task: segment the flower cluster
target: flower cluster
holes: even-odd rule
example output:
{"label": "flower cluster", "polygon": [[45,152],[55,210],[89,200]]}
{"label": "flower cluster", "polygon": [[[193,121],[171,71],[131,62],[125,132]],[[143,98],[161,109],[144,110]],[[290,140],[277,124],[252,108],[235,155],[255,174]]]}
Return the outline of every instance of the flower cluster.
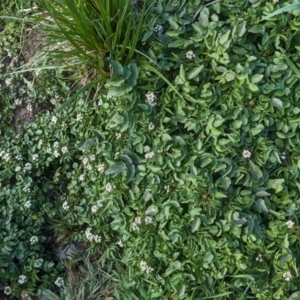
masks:
{"label": "flower cluster", "polygon": [[156,25],[154,28],[154,32],[159,33],[161,34],[163,31],[163,26],[159,25]]}
{"label": "flower cluster", "polygon": [[263,262],[263,259],[261,254],[259,254],[256,258],[255,260],[259,262]]}
{"label": "flower cluster", "polygon": [[31,245],[32,245],[38,242],[38,240],[39,240],[37,236],[32,236],[30,239],[30,241]]}
{"label": "flower cluster", "polygon": [[145,96],[146,97],[146,101],[149,105],[153,107],[157,105],[155,104],[157,104],[155,100],[156,100],[157,97],[156,96],[152,91],[148,91]]}
{"label": "flower cluster", "polygon": [[250,158],[251,156],[251,152],[248,150],[243,150],[243,157],[246,158]]}
{"label": "flower cluster", "polygon": [[191,59],[195,58],[195,55],[193,51],[191,50],[186,53],[186,57],[191,60]]}
{"label": "flower cluster", "polygon": [[91,228],[88,227],[85,232],[86,237],[88,240],[92,242],[93,241],[97,242],[95,243],[100,243],[102,239],[101,236],[92,234],[91,232]]}
{"label": "flower cluster", "polygon": [[286,281],[290,281],[292,278],[293,277],[290,271],[286,271],[283,273],[283,277]]}
{"label": "flower cluster", "polygon": [[145,154],[145,159],[150,159],[154,157],[155,156],[155,152],[153,151],[149,152]]}
{"label": "flower cluster", "polygon": [[64,201],[63,205],[62,206],[63,210],[69,210],[69,206],[67,201]]}
{"label": "flower cluster", "polygon": [[285,223],[288,228],[293,228],[293,227],[295,223],[292,221],[290,220]]}
{"label": "flower cluster", "polygon": [[27,281],[27,277],[24,275],[20,275],[19,278],[18,282],[20,283],[18,284],[23,284]]}
{"label": "flower cluster", "polygon": [[148,126],[148,130],[151,131],[155,129],[155,126],[151,121]]}
{"label": "flower cluster", "polygon": [[64,285],[64,281],[63,278],[59,277],[58,277],[55,282],[55,285],[59,286],[57,287],[62,287]]}
{"label": "flower cluster", "polygon": [[140,268],[142,271],[147,273],[148,274],[153,271],[155,270],[151,267],[149,266],[148,265],[145,261],[141,261],[140,264]]}
{"label": "flower cluster", "polygon": [[[138,216],[137,218],[136,216],[132,225],[132,230],[135,231],[139,231],[140,229],[140,227],[142,223],[142,218]],[[144,220],[144,222],[147,226],[148,225],[153,223],[153,220],[151,216],[146,216]]]}
{"label": "flower cluster", "polygon": [[43,259],[41,258],[39,259],[38,259],[34,262],[33,266],[37,268],[40,268],[41,267],[43,263]]}
{"label": "flower cluster", "polygon": [[29,200],[27,201],[26,201],[24,205],[26,209],[27,208],[30,208],[31,206],[31,201]]}
{"label": "flower cluster", "polygon": [[97,170],[99,171],[97,172],[103,173],[105,169],[105,165],[103,164],[99,164]]}
{"label": "flower cluster", "polygon": [[10,286],[6,286],[4,289],[4,293],[7,295],[10,295],[12,291],[11,287]]}

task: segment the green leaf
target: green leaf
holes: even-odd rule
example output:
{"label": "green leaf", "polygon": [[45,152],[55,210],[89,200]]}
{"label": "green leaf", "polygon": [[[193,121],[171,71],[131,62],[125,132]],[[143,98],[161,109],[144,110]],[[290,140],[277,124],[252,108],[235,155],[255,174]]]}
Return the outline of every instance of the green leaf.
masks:
{"label": "green leaf", "polygon": [[246,22],[242,22],[239,26],[238,28],[238,32],[237,34],[238,38],[240,38],[245,34],[246,30]]}
{"label": "green leaf", "polygon": [[115,89],[110,89],[108,92],[108,96],[115,97],[120,97],[124,95],[132,90],[132,86],[130,86],[125,84],[119,87],[113,88]]}
{"label": "green leaf", "polygon": [[271,101],[271,103],[273,106],[282,110],[283,108],[283,103],[280,99],[276,98],[273,98]]}
{"label": "green leaf", "polygon": [[227,30],[226,33],[221,36],[219,40],[220,45],[224,45],[227,41],[228,42],[231,31],[232,30]]}
{"label": "green leaf", "polygon": [[248,228],[247,232],[247,236],[250,236],[252,234],[254,227],[254,222],[251,218],[249,221],[248,219],[248,223],[247,230]]}
{"label": "green leaf", "polygon": [[261,197],[270,196],[270,193],[269,193],[265,191],[258,191],[258,193],[257,191],[255,195],[258,197]]}
{"label": "green leaf", "polygon": [[108,59],[109,62],[112,67],[115,74],[118,75],[118,76],[123,74],[123,68],[121,64],[117,61],[116,60]]}
{"label": "green leaf", "polygon": [[99,130],[95,129],[91,129],[92,132],[95,133],[96,136],[103,141],[105,140],[105,135]]}
{"label": "green leaf", "polygon": [[126,171],[126,164],[125,166],[124,162],[119,162],[115,164],[108,168],[105,172],[106,175],[115,174],[117,174],[123,172],[125,169]]}
{"label": "green leaf", "polygon": [[128,166],[127,164],[127,179],[126,183],[129,183],[134,178],[135,172],[135,166],[133,164],[129,164]]}
{"label": "green leaf", "polygon": [[124,153],[130,157],[132,159],[133,163],[139,165],[137,164],[141,164],[141,159],[138,157],[139,156],[128,149],[124,149]]}
{"label": "green leaf", "polygon": [[254,136],[260,133],[264,128],[265,127],[261,124],[258,124],[254,127],[256,128],[251,129],[251,134]]}
{"label": "green leaf", "polygon": [[251,79],[252,83],[254,83],[254,84],[259,82],[263,79],[264,75],[262,74],[257,74],[253,75]]}
{"label": "green leaf", "polygon": [[135,86],[137,84],[138,74],[139,76],[139,71],[137,66],[136,63],[132,63],[130,66],[131,71],[131,75],[129,76],[128,80],[131,86]]}
{"label": "green leaf", "polygon": [[145,202],[150,201],[148,200],[152,199],[152,194],[151,189],[149,189],[147,188],[144,193],[143,196],[143,200],[144,198]]}
{"label": "green leaf", "polygon": [[270,14],[263,18],[261,19],[264,20],[268,19],[274,16],[282,13],[287,12],[298,9],[300,8],[300,3],[293,3],[295,4],[291,4],[281,8]]}
{"label": "green leaf", "polygon": [[152,206],[149,206],[145,212],[145,215],[155,216],[156,215],[158,211],[158,207],[154,205],[150,205]]}
{"label": "green leaf", "polygon": [[285,179],[276,179],[272,180],[268,180],[267,185],[268,188],[275,189],[275,193],[276,193],[280,192],[283,188],[283,184],[285,181]]}
{"label": "green leaf", "polygon": [[267,208],[264,200],[263,199],[259,199],[255,201],[256,204],[262,211],[267,212],[268,212],[268,208]]}
{"label": "green leaf", "polygon": [[201,222],[199,217],[194,217],[194,218],[191,224],[191,231],[192,233],[196,232],[199,228]]}
{"label": "green leaf", "polygon": [[289,300],[300,300],[300,291],[297,291],[292,294],[291,295],[288,299]]}
{"label": "green leaf", "polygon": [[204,66],[205,65],[201,65],[201,66],[194,68],[187,76],[188,79],[190,80],[194,78],[203,70]]}
{"label": "green leaf", "polygon": [[95,138],[90,138],[88,139],[81,145],[79,149],[82,151],[83,150],[85,150],[89,148],[97,145],[98,144],[98,140]]}
{"label": "green leaf", "polygon": [[172,29],[177,30],[179,29],[179,25],[177,23],[174,19],[174,18],[170,16],[168,19],[168,21],[170,25],[172,28]]}
{"label": "green leaf", "polygon": [[248,31],[248,32],[255,33],[264,33],[264,26],[262,25],[255,25],[251,27]]}
{"label": "green leaf", "polygon": [[257,165],[255,165],[250,159],[249,162],[249,168],[250,166],[249,170],[252,175],[255,179],[259,179],[263,177],[263,173],[262,172]]}

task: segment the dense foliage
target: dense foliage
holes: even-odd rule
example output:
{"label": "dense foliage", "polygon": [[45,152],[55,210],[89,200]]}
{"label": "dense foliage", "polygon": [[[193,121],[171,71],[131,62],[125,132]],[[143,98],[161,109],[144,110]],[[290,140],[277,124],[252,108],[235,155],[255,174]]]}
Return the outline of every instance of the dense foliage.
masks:
{"label": "dense foliage", "polygon": [[[1,141],[1,226],[0,237],[4,244],[0,251],[0,278],[7,280],[15,295],[26,289],[33,293],[40,292],[51,283],[63,287],[61,263],[54,263],[46,245],[58,240],[63,244],[78,242],[94,261],[101,257],[101,264],[113,262],[123,269],[113,296],[118,299],[296,299],[300,294],[298,277],[300,252],[299,245],[299,127],[299,18],[297,13],[285,13],[260,22],[265,15],[286,4],[273,1],[226,0],[204,7],[196,14],[200,7],[210,1],[158,1],[143,29],[142,45],[128,65],[108,54],[111,78],[91,91],[72,98],[64,108],[37,115],[35,121],[24,126],[18,135],[6,130]],[[60,80],[55,84],[60,94],[56,104],[64,102],[68,90]]]}

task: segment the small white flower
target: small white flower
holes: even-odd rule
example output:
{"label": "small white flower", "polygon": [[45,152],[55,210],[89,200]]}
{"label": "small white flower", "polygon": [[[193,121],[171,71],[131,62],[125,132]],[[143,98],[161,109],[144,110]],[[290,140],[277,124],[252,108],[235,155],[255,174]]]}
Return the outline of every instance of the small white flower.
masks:
{"label": "small white flower", "polygon": [[22,104],[22,101],[20,99],[16,99],[15,101],[15,105],[18,106]]}
{"label": "small white flower", "polygon": [[105,168],[105,165],[103,164],[101,164],[99,165],[97,170],[99,171],[97,172],[103,173]]}
{"label": "small white flower", "polygon": [[103,103],[101,99],[98,101],[98,105],[101,106],[103,105]]}
{"label": "small white flower", "polygon": [[79,177],[79,181],[84,181],[84,175],[80,175]]}
{"label": "small white flower", "polygon": [[32,168],[32,167],[31,163],[26,163],[24,167],[25,170],[31,170]]}
{"label": "small white flower", "polygon": [[57,141],[55,142],[54,142],[53,146],[54,148],[58,148],[59,147],[59,143]]}
{"label": "small white flower", "polygon": [[69,210],[69,206],[67,201],[64,201],[63,205],[62,206],[63,210]]}
{"label": "small white flower", "polygon": [[32,110],[32,105],[30,104],[28,104],[26,108],[27,110],[31,112]]}
{"label": "small white flower", "polygon": [[158,33],[162,33],[163,31],[163,26],[159,25],[156,25],[154,28],[154,32]]}
{"label": "small white flower", "polygon": [[145,154],[145,159],[150,159],[154,157],[155,153],[156,152],[152,151],[150,152]]}
{"label": "small white flower", "polygon": [[33,162],[34,161],[37,161],[39,156],[38,154],[34,154],[32,157]]}
{"label": "small white flower", "polygon": [[98,206],[97,205],[93,205],[91,208],[92,213],[96,213],[98,210]]}
{"label": "small white flower", "polygon": [[283,277],[286,281],[290,281],[292,278],[293,277],[290,271],[286,271],[283,273]]}
{"label": "small white flower", "polygon": [[139,225],[134,222],[132,225],[132,230],[135,231],[139,231],[140,229],[140,227],[138,226]]}
{"label": "small white flower", "polygon": [[146,269],[146,273],[148,274],[153,271],[155,270],[151,267],[147,266]]}
{"label": "small white flower", "polygon": [[157,104],[155,100],[156,100],[157,97],[156,96],[152,91],[148,91],[145,96],[146,97],[146,101],[149,105],[153,107],[157,105],[155,104]]}
{"label": "small white flower", "polygon": [[60,156],[60,154],[56,149],[53,153],[54,157],[56,157],[56,158]]}
{"label": "small white flower", "polygon": [[94,235],[92,233],[88,232],[87,234],[86,232],[86,238],[90,241],[92,242],[94,238]]}
{"label": "small white flower", "polygon": [[117,242],[117,244],[119,247],[123,247],[123,243],[121,239]]}
{"label": "small white flower", "polygon": [[30,188],[27,186],[25,186],[22,190],[27,193],[31,192],[30,191]]}
{"label": "small white flower", "polygon": [[51,154],[52,152],[51,148],[47,148],[46,151],[47,153]]}
{"label": "small white flower", "polygon": [[55,282],[55,285],[59,286],[57,287],[62,287],[64,285],[64,281],[63,278],[59,277],[58,277]]}
{"label": "small white flower", "polygon": [[150,124],[149,122],[148,129],[149,130],[151,131],[155,129],[155,125],[151,122]]}
{"label": "small white flower", "polygon": [[111,192],[113,188],[113,186],[109,183],[107,183],[106,186],[106,190],[107,192]]}
{"label": "small white flower", "polygon": [[57,120],[57,117],[56,116],[52,116],[51,121],[53,124],[56,124]]}
{"label": "small white flower", "polygon": [[92,166],[89,164],[88,163],[86,167],[88,170],[92,170]]}
{"label": "small white flower", "polygon": [[149,224],[153,223],[153,220],[151,216],[146,216],[145,219],[145,224],[149,225]]}
{"label": "small white flower", "polygon": [[10,156],[7,152],[6,154],[4,154],[3,158],[5,161],[9,161],[10,160]]}
{"label": "small white flower", "polygon": [[144,271],[147,269],[147,263],[145,261],[141,261],[140,264],[140,268],[143,272]]}
{"label": "small white flower", "polygon": [[16,160],[22,160],[22,156],[21,155],[17,155],[16,158]]}
{"label": "small white flower", "polygon": [[85,166],[88,162],[88,158],[86,156],[82,161],[82,162]]}
{"label": "small white flower", "polygon": [[38,242],[38,240],[39,240],[37,236],[32,236],[30,239],[30,241],[31,245],[32,245]]}
{"label": "small white flower", "polygon": [[34,267],[39,268],[41,267],[43,263],[43,259],[39,258],[41,259],[37,259],[34,263]]}
{"label": "small white flower", "polygon": [[80,120],[81,122],[83,118],[82,114],[77,114],[76,119],[76,121],[80,122]]}
{"label": "small white flower", "polygon": [[263,259],[261,254],[259,254],[256,258],[255,260],[261,262],[263,262]]}
{"label": "small white flower", "polygon": [[26,209],[27,208],[30,208],[31,206],[31,201],[29,200],[27,201],[26,201],[24,205]]}
{"label": "small white flower", "polygon": [[116,139],[121,139],[122,135],[121,133],[116,133],[115,136],[116,134]]}
{"label": "small white flower", "polygon": [[106,99],[108,100],[112,98],[112,96],[110,95],[106,95]]}
{"label": "small white flower", "polygon": [[95,161],[96,158],[94,154],[93,155],[89,155],[91,156],[89,157],[91,161]]}
{"label": "small white flower", "polygon": [[68,152],[68,150],[67,146],[63,146],[65,147],[62,147],[61,152],[64,154]]}
{"label": "small white flower", "polygon": [[101,236],[97,235],[94,235],[94,239],[96,243],[100,243],[102,239]]}
{"label": "small white flower", "polygon": [[195,58],[195,55],[193,51],[191,50],[186,53],[186,57],[189,59],[191,59]]}
{"label": "small white flower", "polygon": [[38,143],[38,145],[39,149],[42,145],[43,144],[43,140],[41,138]]}
{"label": "small white flower", "polygon": [[243,152],[243,157],[246,158],[250,158],[251,156],[251,152],[248,150],[244,149]]}
{"label": "small white flower", "polygon": [[134,221],[136,224],[141,224],[142,222],[142,221],[141,217],[136,217]]}
{"label": "small white flower", "polygon": [[170,190],[170,186],[169,185],[165,185],[164,188],[165,189],[168,194]]}
{"label": "small white flower", "polygon": [[285,223],[288,228],[293,228],[293,227],[295,223],[292,221],[290,220]]}
{"label": "small white flower", "polygon": [[7,286],[4,288],[4,292],[6,295],[10,295],[12,291],[11,287]]}
{"label": "small white flower", "polygon": [[21,284],[25,283],[27,281],[27,277],[24,275],[20,275],[19,278],[18,282]]}
{"label": "small white flower", "polygon": [[15,168],[15,172],[17,172],[21,170],[21,168],[22,167],[18,166]]}
{"label": "small white flower", "polygon": [[101,200],[99,200],[98,202],[97,200],[97,205],[99,208],[103,207],[103,204]]}

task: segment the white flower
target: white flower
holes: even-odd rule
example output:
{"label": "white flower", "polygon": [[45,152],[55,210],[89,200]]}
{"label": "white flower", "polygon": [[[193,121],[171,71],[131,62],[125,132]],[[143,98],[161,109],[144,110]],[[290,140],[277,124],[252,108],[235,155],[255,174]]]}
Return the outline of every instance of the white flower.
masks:
{"label": "white flower", "polygon": [[156,25],[154,28],[154,32],[158,33],[162,33],[163,31],[163,26],[159,25]]}
{"label": "white flower", "polygon": [[24,167],[25,170],[31,170],[32,168],[32,167],[31,163],[26,163]]}
{"label": "white flower", "polygon": [[121,133],[116,133],[115,136],[116,134],[116,139],[121,139],[122,135]]}
{"label": "white flower", "polygon": [[30,104],[28,104],[26,108],[27,108],[27,110],[31,112],[32,110],[32,105]]}
{"label": "white flower", "polygon": [[80,175],[79,177],[79,181],[84,181],[84,175]]}
{"label": "white flower", "polygon": [[60,156],[60,154],[56,149],[53,154],[55,156],[53,157],[57,157],[56,158]]}
{"label": "white flower", "polygon": [[7,152],[3,157],[3,158],[5,161],[9,161],[10,160],[10,156]]}
{"label": "white flower", "polygon": [[286,224],[288,228],[293,228],[293,227],[295,223],[292,221],[290,220],[285,223]]}
{"label": "white flower", "polygon": [[62,206],[63,210],[69,210],[69,206],[67,201],[64,201],[63,205]]}
{"label": "white flower", "polygon": [[82,114],[77,114],[76,119],[76,121],[79,121],[77,122],[82,121],[83,117]]}
{"label": "white flower", "polygon": [[153,271],[155,270],[151,267],[147,266],[146,271],[147,275],[148,274]]}
{"label": "white flower", "polygon": [[21,168],[22,167],[18,166],[15,168],[15,172],[17,172],[21,170]]}
{"label": "white flower", "polygon": [[290,271],[286,271],[283,273],[283,277],[286,281],[290,281],[292,278],[293,277]]}
{"label": "white flower", "polygon": [[121,239],[117,242],[117,244],[119,247],[123,247],[123,243]]}
{"label": "white flower", "polygon": [[34,263],[34,267],[38,268],[42,266],[43,263],[43,259],[39,258],[41,259],[37,259]]}
{"label": "white flower", "polygon": [[29,200],[27,201],[26,201],[24,205],[26,208],[30,208],[31,206],[31,201]]}
{"label": "white flower", "polygon": [[141,224],[142,222],[141,217],[136,217],[134,221],[136,224]]}
{"label": "white flower", "polygon": [[263,259],[261,254],[260,254],[256,257],[256,261],[263,262]]}
{"label": "white flower", "polygon": [[106,186],[106,190],[107,192],[111,192],[113,188],[113,186],[109,183],[107,183]]}
{"label": "white flower", "polygon": [[156,152],[152,151],[145,154],[145,159],[150,159],[154,157],[155,153]]}
{"label": "white flower", "polygon": [[55,282],[55,285],[59,286],[57,287],[62,287],[64,285],[64,281],[63,278],[59,277],[58,277]]}
{"label": "white flower", "polygon": [[169,193],[170,187],[169,185],[165,185],[164,188],[165,189],[167,193]]}
{"label": "white flower", "polygon": [[88,162],[88,158],[86,156],[82,161],[82,162],[85,166]]}
{"label": "white flower", "polygon": [[20,275],[19,278],[18,282],[21,284],[25,283],[27,281],[27,277],[24,275]]}
{"label": "white flower", "polygon": [[244,149],[243,152],[243,157],[246,158],[250,158],[251,156],[251,152],[248,150]]}
{"label": "white flower", "polygon": [[146,97],[146,101],[149,105],[153,107],[156,106],[156,102],[155,101],[157,97],[156,96],[152,91],[148,91],[145,96]]}
{"label": "white flower", "polygon": [[94,154],[93,155],[89,155],[91,156],[89,157],[91,161],[94,161],[96,158]]}
{"label": "white flower", "polygon": [[41,138],[38,143],[38,145],[39,149],[42,145],[43,144],[43,140]]}
{"label": "white flower", "polygon": [[27,186],[25,186],[22,190],[25,192],[30,192],[30,188]]}
{"label": "white flower", "polygon": [[149,130],[151,131],[155,129],[155,125],[151,122],[150,124],[149,122],[148,129]]}
{"label": "white flower", "polygon": [[22,101],[20,99],[16,99],[15,101],[15,105],[18,106],[22,104]]}
{"label": "white flower", "polygon": [[38,240],[39,240],[37,236],[32,236],[30,239],[30,241],[31,245],[32,245],[38,242]]}
{"label": "white flower", "polygon": [[4,292],[6,295],[10,295],[12,291],[11,287],[7,286],[4,288]]}
{"label": "white flower", "polygon": [[65,145],[63,148],[62,146],[61,152],[64,154],[68,152],[68,149]]}
{"label": "white flower", "polygon": [[38,160],[39,155],[38,154],[34,154],[32,157],[33,162],[34,161]]}
{"label": "white flower", "polygon": [[99,200],[98,202],[97,200],[97,205],[99,208],[103,207],[103,204],[101,200]]}
{"label": "white flower", "polygon": [[47,153],[51,154],[52,152],[51,148],[47,148],[46,151]]}
{"label": "white flower", "polygon": [[153,223],[153,221],[152,217],[148,216],[146,216],[145,219],[145,224],[149,225],[149,224]]}
{"label": "white flower", "polygon": [[110,95],[106,95],[106,99],[108,100],[112,98],[112,96]]}
{"label": "white flower", "polygon": [[94,239],[96,243],[100,243],[102,239],[101,236],[97,235],[94,235]]}
{"label": "white flower", "polygon": [[89,170],[92,170],[92,166],[89,164],[85,167]]}
{"label": "white flower", "polygon": [[195,58],[195,55],[193,51],[191,50],[186,53],[186,57],[189,59],[191,59]]}
{"label": "white flower", "polygon": [[53,146],[54,148],[58,148],[59,144],[57,141],[55,142],[54,142]]}
{"label": "white flower", "polygon": [[18,160],[22,160],[22,156],[21,155],[17,155],[16,158]]}
{"label": "white flower", "polygon": [[101,99],[98,101],[98,105],[101,106],[102,106],[103,103]]}
{"label": "white flower", "polygon": [[103,173],[105,168],[105,165],[104,164],[100,164],[98,167],[98,172]]}
{"label": "white flower", "polygon": [[89,241],[93,241],[94,237],[94,236],[91,232],[91,228],[87,228],[85,232],[86,237]]}
{"label": "white flower", "polygon": [[135,231],[139,231],[140,229],[140,227],[134,222],[132,225],[132,230]]}
{"label": "white flower", "polygon": [[91,208],[92,213],[96,213],[98,209],[98,206],[97,205],[93,205]]}
{"label": "white flower", "polygon": [[145,261],[141,261],[140,263],[140,267],[142,271],[145,271],[147,267],[147,263]]}
{"label": "white flower", "polygon": [[51,122],[54,124],[56,124],[57,120],[57,117],[56,116],[52,116]]}

